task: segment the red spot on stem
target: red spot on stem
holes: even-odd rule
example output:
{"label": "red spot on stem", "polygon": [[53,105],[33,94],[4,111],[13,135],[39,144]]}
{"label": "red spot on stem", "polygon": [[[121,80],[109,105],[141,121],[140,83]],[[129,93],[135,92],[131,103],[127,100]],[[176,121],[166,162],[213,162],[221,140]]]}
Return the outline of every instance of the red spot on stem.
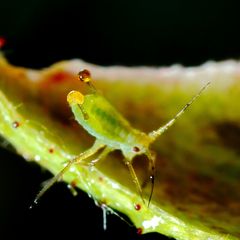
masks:
{"label": "red spot on stem", "polygon": [[137,230],[137,234],[140,235],[142,234],[143,230],[142,228],[138,228]]}
{"label": "red spot on stem", "polygon": [[17,121],[14,121],[12,124],[13,129],[14,128],[18,128],[20,125],[21,124]]}
{"label": "red spot on stem", "polygon": [[75,188],[77,185],[77,181],[75,180],[73,180],[70,184],[72,188]]}
{"label": "red spot on stem", "polygon": [[52,148],[51,147],[48,151],[50,152],[48,153],[52,153],[50,154],[54,153],[54,149]]}
{"label": "red spot on stem", "polygon": [[99,176],[101,177],[98,178],[100,182],[103,182],[104,178],[103,180],[103,177]]}
{"label": "red spot on stem", "polygon": [[139,204],[135,204],[134,206],[135,210],[139,211],[141,209],[141,205]]}
{"label": "red spot on stem", "polygon": [[6,39],[5,38],[0,36],[0,48],[3,48],[4,47],[6,43]]}

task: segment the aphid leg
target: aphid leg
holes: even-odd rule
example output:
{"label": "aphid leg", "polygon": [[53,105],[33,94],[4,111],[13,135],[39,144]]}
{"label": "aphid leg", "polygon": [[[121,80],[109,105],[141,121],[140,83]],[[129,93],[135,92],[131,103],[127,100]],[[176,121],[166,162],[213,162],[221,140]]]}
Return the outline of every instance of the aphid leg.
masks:
{"label": "aphid leg", "polygon": [[151,137],[153,141],[159,136],[163,134],[164,132],[168,130],[168,128],[172,126],[175,122],[186,110],[201,94],[209,85],[210,83],[209,81],[208,83],[204,85],[198,93],[194,96],[192,98],[175,116],[175,117],[168,122],[163,126],[156,130],[149,133],[150,138]]}
{"label": "aphid leg", "polygon": [[99,161],[105,158],[113,149],[108,147],[104,148],[103,150],[96,159],[94,159],[88,164],[91,170],[95,165],[95,164],[99,163]]}
{"label": "aphid leg", "polygon": [[78,156],[69,161],[65,167],[56,175],[51,179],[48,182],[41,190],[37,195],[34,201],[35,205],[42,196],[55,182],[59,181],[67,170],[74,164],[78,163],[87,158],[91,156],[96,153],[99,149],[104,148],[102,147],[106,146],[98,141],[95,141],[94,145],[89,149],[84,152]]}
{"label": "aphid leg", "polygon": [[141,186],[139,182],[136,174],[131,162],[132,161],[128,159],[124,159],[124,162],[127,166],[129,170],[133,181],[142,200],[145,205],[145,202],[143,196],[143,192]]}
{"label": "aphid leg", "polygon": [[149,152],[148,151],[147,156],[149,160],[149,169],[151,174],[150,176],[151,186],[151,190],[148,202],[148,207],[149,207],[152,197],[154,188],[155,174],[155,157],[156,157],[154,153]]}
{"label": "aphid leg", "polygon": [[[106,157],[113,149],[109,147],[105,147],[102,151],[98,156],[98,157],[92,160],[88,163],[84,161],[79,162],[79,164],[89,167],[89,170],[92,171],[94,166]],[[93,196],[95,194],[92,194],[89,188],[89,186],[87,182],[88,193]]]}

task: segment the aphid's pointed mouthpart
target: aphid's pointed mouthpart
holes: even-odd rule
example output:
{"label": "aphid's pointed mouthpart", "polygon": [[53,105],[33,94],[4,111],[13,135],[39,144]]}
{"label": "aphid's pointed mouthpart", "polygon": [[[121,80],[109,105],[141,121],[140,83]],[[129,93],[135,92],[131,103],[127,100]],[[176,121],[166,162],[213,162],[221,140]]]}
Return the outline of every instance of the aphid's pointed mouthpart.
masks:
{"label": "aphid's pointed mouthpart", "polygon": [[67,100],[70,105],[75,104],[77,104],[82,105],[84,101],[84,95],[77,91],[72,91],[70,92],[69,92],[67,96]]}
{"label": "aphid's pointed mouthpart", "polygon": [[202,93],[210,84],[212,82],[207,82],[200,90],[195,96],[193,96],[191,100],[175,115],[175,117],[168,122],[163,126],[158,129],[153,131],[149,133],[149,136],[152,140],[152,142],[156,140],[157,137],[161,135],[166,131],[167,131],[169,127],[171,127],[176,121],[187,109],[187,108],[191,106],[192,104]]}

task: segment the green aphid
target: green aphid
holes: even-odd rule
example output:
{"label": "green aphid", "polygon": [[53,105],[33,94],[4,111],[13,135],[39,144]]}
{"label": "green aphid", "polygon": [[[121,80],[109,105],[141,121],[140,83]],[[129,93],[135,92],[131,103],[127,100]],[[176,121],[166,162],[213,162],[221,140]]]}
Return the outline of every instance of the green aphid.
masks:
{"label": "green aphid", "polygon": [[94,165],[98,162],[106,157],[106,155],[115,150],[121,150],[124,157],[124,162],[128,168],[132,179],[143,202],[145,203],[142,189],[132,164],[132,160],[138,155],[146,155],[149,160],[149,176],[151,183],[151,192],[148,201],[148,206],[151,200],[154,188],[155,154],[150,150],[149,146],[175,122],[185,111],[201,94],[207,87],[210,83],[209,81],[173,118],[162,127],[147,134],[132,127],[128,121],[95,89],[91,82],[91,73],[86,69],[79,72],[79,79],[89,85],[92,89],[92,93],[84,96],[79,91],[72,91],[67,95],[67,100],[77,122],[90,134],[96,138],[95,142],[93,146],[75,158],[69,161],[65,167],[43,187],[37,196],[34,202],[37,203],[38,199],[56,182],[60,179],[67,170],[74,164],[79,164],[84,160],[95,154],[100,150],[102,150],[96,159],[90,162],[90,166]]}

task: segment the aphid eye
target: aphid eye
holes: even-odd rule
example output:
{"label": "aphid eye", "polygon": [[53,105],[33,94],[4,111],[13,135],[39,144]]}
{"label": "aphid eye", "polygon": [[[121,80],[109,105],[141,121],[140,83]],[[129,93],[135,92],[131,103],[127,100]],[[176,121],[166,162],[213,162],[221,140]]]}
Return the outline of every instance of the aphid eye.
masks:
{"label": "aphid eye", "polygon": [[135,152],[139,152],[140,151],[139,147],[135,146],[133,148],[134,153]]}
{"label": "aphid eye", "polygon": [[80,82],[81,81],[87,83],[91,81],[91,74],[89,70],[85,69],[83,70],[81,70],[78,74]]}

